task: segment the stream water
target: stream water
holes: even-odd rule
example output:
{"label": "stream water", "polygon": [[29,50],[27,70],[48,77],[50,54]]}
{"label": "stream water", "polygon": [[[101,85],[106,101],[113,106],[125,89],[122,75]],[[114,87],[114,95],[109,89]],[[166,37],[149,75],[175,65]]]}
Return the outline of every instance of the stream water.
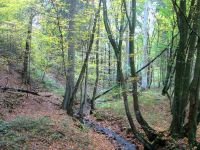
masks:
{"label": "stream water", "polygon": [[95,123],[88,119],[82,119],[81,122],[86,125],[92,128],[101,133],[106,135],[110,138],[114,139],[122,148],[124,150],[136,150],[136,146],[130,142],[128,141],[124,138],[119,135],[113,131],[107,128],[103,127],[96,123]]}

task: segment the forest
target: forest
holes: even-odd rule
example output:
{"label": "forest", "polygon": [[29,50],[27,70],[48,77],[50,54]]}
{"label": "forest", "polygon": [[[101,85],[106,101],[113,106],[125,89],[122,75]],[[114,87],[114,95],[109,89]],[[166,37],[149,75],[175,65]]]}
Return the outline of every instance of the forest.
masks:
{"label": "forest", "polygon": [[0,0],[0,149],[5,150],[99,150],[200,150],[200,16],[200,0]]}

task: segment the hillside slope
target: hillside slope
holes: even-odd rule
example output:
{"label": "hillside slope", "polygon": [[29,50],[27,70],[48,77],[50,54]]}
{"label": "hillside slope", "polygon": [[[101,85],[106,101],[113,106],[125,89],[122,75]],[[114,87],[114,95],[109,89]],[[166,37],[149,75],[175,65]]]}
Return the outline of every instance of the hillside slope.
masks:
{"label": "hillside slope", "polygon": [[[60,106],[62,98],[46,91],[45,89],[38,89],[42,92],[39,93],[41,96],[28,95],[23,93],[18,93],[6,91],[0,91],[0,149],[35,149],[40,150],[71,149],[87,149],[106,150],[110,150],[114,149],[113,144],[103,135],[96,133],[92,130],[82,125],[81,125],[79,121],[68,116],[65,111],[61,110]],[[16,70],[5,65],[5,62],[1,61],[0,70],[0,86],[5,86],[10,87],[27,89],[31,90],[37,87],[27,87],[21,83],[20,74]]]}

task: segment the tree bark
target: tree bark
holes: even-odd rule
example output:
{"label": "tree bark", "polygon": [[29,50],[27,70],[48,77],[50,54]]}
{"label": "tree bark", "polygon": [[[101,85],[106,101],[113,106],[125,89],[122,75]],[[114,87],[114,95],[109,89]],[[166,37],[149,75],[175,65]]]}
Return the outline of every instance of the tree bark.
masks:
{"label": "tree bark", "polygon": [[34,15],[30,15],[29,20],[28,26],[28,30],[27,34],[26,43],[24,57],[23,67],[22,78],[23,83],[28,84],[30,81],[30,77],[28,72],[30,68],[29,69],[30,54],[31,46],[32,30],[33,21]]}
{"label": "tree bark", "polygon": [[85,114],[85,109],[88,98],[87,95],[88,97],[87,93],[88,79],[88,65],[87,63],[85,74],[84,90],[82,101],[81,101],[79,113],[78,113],[80,117],[82,117],[87,114]]}
{"label": "tree bark", "polygon": [[[144,6],[143,25],[142,23],[143,37],[143,49],[142,62],[142,66],[143,66],[148,63],[148,30],[149,18],[148,20],[149,16],[149,0],[146,0]],[[147,68],[143,70],[142,73],[142,80],[141,87],[144,91],[145,90],[148,88],[148,68]]]}
{"label": "tree bark", "polygon": [[57,6],[54,2],[55,1],[51,0],[51,2],[56,12],[56,20],[57,20],[56,24],[58,28],[59,34],[60,45],[62,56],[62,63],[65,77],[67,77],[67,73],[65,60],[64,45],[64,38],[61,25],[60,21],[59,12]]}
{"label": "tree bark", "polygon": [[[176,61],[175,70],[176,71],[175,76],[174,96],[174,98],[172,106],[172,114],[173,116],[171,125],[170,129],[173,136],[181,136],[183,133],[183,128],[184,118],[182,106],[183,102],[181,98],[182,98],[183,84],[183,80],[182,76],[185,69],[184,66],[185,66],[186,52],[186,47],[188,36],[188,27],[187,22],[185,17],[186,15],[186,0],[181,0],[180,3],[180,8],[178,11],[177,17],[178,25],[180,36],[179,44],[178,44]],[[176,9],[176,4],[174,4],[175,6]],[[176,3],[175,1],[172,2]]]}
{"label": "tree bark", "polygon": [[[198,122],[198,116],[199,102],[200,94],[199,96],[200,90],[200,38],[198,39],[197,48],[197,54],[195,66],[194,72],[193,79],[190,86],[189,91],[189,95],[190,106],[189,113],[189,120],[188,127],[189,125],[188,137],[190,145],[194,145],[196,140],[196,134]],[[193,30],[194,30],[200,34],[199,23],[200,25],[200,14],[199,16],[200,10],[200,1],[197,1],[197,4],[195,13],[194,18],[197,20],[194,20],[194,26]],[[195,48],[195,43],[192,42],[191,45],[192,48]],[[189,53],[192,53],[194,52],[194,49],[191,49],[192,52]],[[192,36],[194,36],[193,34]],[[192,65],[191,63],[190,65]]]}
{"label": "tree bark", "polygon": [[193,22],[193,26],[192,30],[193,30],[190,35],[189,42],[188,50],[188,54],[185,66],[185,68],[183,76],[183,85],[182,100],[183,102],[182,107],[183,112],[182,112],[185,116],[185,109],[188,103],[189,99],[189,88],[192,78],[192,71],[194,59],[194,55],[196,51],[197,36],[196,35],[194,32],[198,32],[199,24],[200,22],[198,18],[199,18],[200,10],[200,6],[197,5],[200,5],[199,1],[198,1],[196,6],[194,10],[194,14],[191,18]]}
{"label": "tree bark", "polygon": [[96,45],[96,77],[95,84],[93,92],[93,95],[91,101],[91,114],[92,112],[95,108],[95,99],[98,87],[99,77],[99,43],[100,29],[100,21],[98,24],[97,38]]}
{"label": "tree bark", "polygon": [[67,112],[69,115],[73,116],[73,104],[75,97],[76,94],[82,79],[86,69],[89,59],[89,58],[92,48],[94,40],[95,33],[96,31],[96,27],[97,21],[99,17],[100,12],[101,0],[99,0],[99,7],[95,15],[93,27],[90,37],[90,39],[88,49],[86,53],[86,57],[83,64],[82,68],[77,81],[76,83],[73,91],[69,101]]}
{"label": "tree bark", "polygon": [[198,49],[196,62],[194,75],[190,88],[190,98],[189,96],[190,104],[189,121],[189,128],[188,135],[189,143],[192,145],[194,145],[196,140],[197,122],[198,111],[199,103],[200,82],[200,40],[199,38],[198,45]]}
{"label": "tree bark", "polygon": [[71,108],[70,103],[70,98],[74,89],[74,85],[75,71],[75,52],[74,45],[75,47],[74,38],[74,27],[75,29],[74,19],[76,11],[77,0],[69,0],[69,5],[70,3],[69,10],[69,27],[68,36],[67,38],[69,42],[68,47],[68,64],[66,80],[66,85],[64,99],[62,105],[63,109],[67,110],[69,112]]}
{"label": "tree bark", "polygon": [[[127,90],[126,83],[124,76],[124,74],[122,69],[121,52],[121,48],[119,44],[115,41],[109,25],[108,22],[108,18],[107,9],[106,0],[103,0],[103,18],[106,31],[108,35],[109,40],[114,50],[117,61],[117,66],[119,81],[119,85],[120,85],[122,89],[122,93],[125,109],[126,115],[128,119],[129,123],[131,127],[132,131],[137,139],[142,143],[143,143],[145,147],[149,149],[153,149],[152,145],[138,132],[133,121],[130,110],[128,104]],[[136,5],[136,1],[134,0],[132,1],[132,5],[135,6],[131,8],[135,10]],[[122,40],[123,34],[122,32],[121,34],[121,39],[119,40]],[[124,2],[123,5],[124,3],[126,7],[126,5]],[[135,17],[132,18],[135,19]],[[118,42],[119,43],[122,41]]]}

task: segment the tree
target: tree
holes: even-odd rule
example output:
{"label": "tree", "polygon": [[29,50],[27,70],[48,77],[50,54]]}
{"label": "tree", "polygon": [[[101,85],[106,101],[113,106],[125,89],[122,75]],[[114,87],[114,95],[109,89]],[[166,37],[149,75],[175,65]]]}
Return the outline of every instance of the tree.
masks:
{"label": "tree", "polygon": [[[127,89],[126,84],[127,84],[125,80],[124,75],[122,68],[121,53],[121,49],[120,45],[117,44],[114,39],[110,27],[108,23],[108,18],[106,2],[107,1],[103,0],[103,10],[104,22],[105,28],[107,32],[109,40],[114,50],[117,61],[117,65],[119,76],[119,85],[121,86],[122,90],[122,94],[124,102],[125,109],[126,115],[128,119],[131,129],[135,136],[140,142],[144,144],[145,147],[149,149],[153,149],[153,147],[137,130],[133,121],[129,107],[128,102]],[[121,6],[124,6],[125,6],[125,9],[128,20],[130,31],[130,39],[129,37],[130,42],[129,44],[130,50],[130,54],[134,54],[134,36],[136,17],[136,1],[134,0],[132,0],[131,5],[132,14],[131,19],[129,18],[127,8],[126,10],[126,2],[124,1],[121,2]],[[136,84],[136,87],[134,87],[133,92],[136,96],[137,95],[135,88],[137,89],[137,80],[133,85],[135,86]],[[134,56],[130,55],[131,57],[130,61],[134,64],[134,59],[131,58]],[[121,32],[120,37],[121,42],[122,42],[123,32]],[[123,24],[121,24],[121,31],[125,30],[125,28],[123,28]],[[135,66],[133,65],[132,67],[132,71],[134,74],[134,70],[133,70]],[[123,9],[123,7],[122,8],[121,12]],[[138,104],[134,105],[137,106],[137,105]]]}
{"label": "tree", "polygon": [[34,5],[32,6],[28,6],[30,7],[26,8],[26,10],[29,14],[27,15],[29,15],[28,28],[26,42],[25,50],[24,55],[23,69],[22,74],[22,79],[23,83],[28,84],[30,81],[30,70],[28,70],[30,61],[30,56],[31,44],[32,32],[33,20],[36,15],[37,11],[35,6]]}
{"label": "tree", "polygon": [[75,70],[75,51],[74,30],[74,21],[76,10],[77,0],[69,0],[69,5],[70,3],[69,10],[69,29],[68,36],[67,38],[69,42],[68,49],[68,64],[66,80],[66,85],[65,94],[62,106],[64,108],[62,109],[66,109],[69,113],[72,108],[69,107],[73,106],[70,104],[72,103],[70,98],[71,98],[73,90],[74,90]]}
{"label": "tree", "polygon": [[97,21],[99,16],[101,4],[101,0],[99,0],[99,4],[98,9],[95,15],[93,26],[90,36],[89,44],[86,55],[84,62],[82,66],[81,71],[79,75],[78,79],[75,85],[74,89],[70,98],[69,103],[67,110],[67,113],[72,116],[73,116],[73,104],[75,97],[76,94],[79,87],[84,74],[87,68],[89,57],[92,50],[93,42],[94,42],[94,38],[96,30]]}
{"label": "tree", "polygon": [[[173,136],[183,136],[184,132],[185,116],[185,110],[188,103],[188,90],[190,85],[191,75],[192,72],[189,70],[191,69],[194,56],[196,42],[195,41],[197,35],[196,34],[198,27],[197,28],[198,23],[195,22],[198,20],[193,20],[194,18],[198,18],[199,10],[198,5],[195,5],[197,1],[193,0],[191,2],[190,6],[190,10],[187,17],[187,3],[185,0],[181,0],[179,6],[174,0],[173,2],[174,8],[176,12],[177,16],[178,27],[180,35],[180,38],[178,46],[176,51],[177,51],[175,70],[175,79],[174,94],[174,98],[172,108],[173,119],[171,125],[171,132]],[[194,21],[193,27],[189,28],[191,20],[192,21]],[[190,40],[189,45],[189,50],[187,44],[188,40]],[[194,10],[198,13],[193,14],[193,10]],[[192,34],[188,33],[192,32]]]}
{"label": "tree", "polygon": [[56,24],[58,28],[59,34],[60,47],[62,55],[62,59],[64,74],[66,78],[67,76],[66,64],[65,61],[66,63],[65,59],[64,44],[64,39],[61,23],[61,19],[59,15],[59,11],[57,5],[53,2],[55,1],[51,0],[51,2],[53,6],[53,7],[55,10],[56,16],[56,20],[57,20]]}
{"label": "tree", "polygon": [[99,80],[99,45],[100,39],[99,41],[100,31],[100,22],[98,19],[98,28],[97,33],[96,48],[96,78],[94,88],[92,97],[91,102],[91,113],[95,108],[95,99],[97,92]]}
{"label": "tree", "polygon": [[[143,66],[148,63],[148,48],[149,50],[148,46],[149,48],[148,43],[148,38],[149,26],[148,28],[149,24],[149,3],[151,3],[147,0],[146,0],[144,4],[144,13],[142,22],[143,38],[143,48],[142,61],[142,65],[140,66]],[[148,87],[148,69],[144,69],[142,72],[142,76],[141,87],[143,89],[147,89]]]}

